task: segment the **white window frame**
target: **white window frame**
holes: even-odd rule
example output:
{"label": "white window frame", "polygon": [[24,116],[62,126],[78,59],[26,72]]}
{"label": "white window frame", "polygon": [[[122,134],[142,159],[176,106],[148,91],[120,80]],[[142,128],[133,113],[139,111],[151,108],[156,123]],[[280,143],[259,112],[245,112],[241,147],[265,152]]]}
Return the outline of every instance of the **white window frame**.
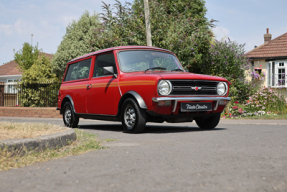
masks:
{"label": "white window frame", "polygon": [[[19,90],[15,89],[15,87],[17,84],[17,79],[7,79],[7,83],[4,84],[6,85],[4,91],[6,93],[17,93],[18,91]],[[13,88],[14,86],[14,90]]]}
{"label": "white window frame", "polygon": [[[271,61],[267,63],[267,86],[273,88],[287,87],[287,75],[286,77],[287,69],[287,60],[281,60],[277,61]],[[279,74],[279,69],[285,69],[285,85],[279,85],[278,80]],[[284,63],[284,66],[279,66],[280,63]]]}

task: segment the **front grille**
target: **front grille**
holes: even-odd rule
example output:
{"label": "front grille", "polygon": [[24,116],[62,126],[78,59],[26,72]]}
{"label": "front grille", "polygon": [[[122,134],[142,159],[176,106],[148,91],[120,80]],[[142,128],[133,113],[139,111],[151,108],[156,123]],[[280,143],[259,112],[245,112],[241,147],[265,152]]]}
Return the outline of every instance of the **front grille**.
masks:
{"label": "front grille", "polygon": [[211,81],[195,80],[170,80],[170,81],[172,85],[172,93],[171,91],[170,95],[213,95],[218,95],[217,92],[217,86],[218,82]]}

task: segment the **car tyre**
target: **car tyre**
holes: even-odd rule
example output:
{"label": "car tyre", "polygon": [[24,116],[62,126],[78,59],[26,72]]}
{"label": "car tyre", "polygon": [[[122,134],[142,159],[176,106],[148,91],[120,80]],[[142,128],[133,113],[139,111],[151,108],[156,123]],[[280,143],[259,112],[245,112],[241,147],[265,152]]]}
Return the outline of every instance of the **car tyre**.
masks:
{"label": "car tyre", "polygon": [[218,124],[220,120],[220,114],[221,113],[217,114],[211,117],[207,118],[199,119],[195,120],[197,125],[202,129],[206,129],[206,130],[215,128]]}
{"label": "car tyre", "polygon": [[64,105],[63,115],[63,119],[65,126],[72,128],[74,128],[78,126],[79,118],[74,112],[73,107],[70,102],[66,102]]}
{"label": "car tyre", "polygon": [[134,99],[130,98],[129,98],[124,101],[123,106],[121,112],[121,119],[124,131],[124,132],[131,133],[140,133],[144,131],[146,123],[146,114],[145,110],[141,109],[138,104]]}

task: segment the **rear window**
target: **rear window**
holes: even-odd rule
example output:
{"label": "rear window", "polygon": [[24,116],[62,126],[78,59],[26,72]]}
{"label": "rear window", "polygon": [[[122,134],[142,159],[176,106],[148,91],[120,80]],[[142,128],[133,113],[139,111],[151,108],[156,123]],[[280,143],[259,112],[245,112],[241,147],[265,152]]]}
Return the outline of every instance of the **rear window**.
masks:
{"label": "rear window", "polygon": [[64,81],[69,81],[76,80],[85,79],[89,77],[90,67],[91,63],[91,59],[87,59],[87,60],[80,61],[80,62],[69,65]]}

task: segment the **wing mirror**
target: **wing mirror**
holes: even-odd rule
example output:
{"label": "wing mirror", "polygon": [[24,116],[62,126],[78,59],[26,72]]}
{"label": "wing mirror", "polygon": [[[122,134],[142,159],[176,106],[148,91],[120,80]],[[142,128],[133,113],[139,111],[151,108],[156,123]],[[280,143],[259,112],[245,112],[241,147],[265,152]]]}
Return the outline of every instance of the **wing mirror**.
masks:
{"label": "wing mirror", "polygon": [[117,76],[114,72],[114,70],[113,66],[106,66],[108,67],[103,67],[103,74],[106,75],[113,75],[116,79],[117,77]]}

